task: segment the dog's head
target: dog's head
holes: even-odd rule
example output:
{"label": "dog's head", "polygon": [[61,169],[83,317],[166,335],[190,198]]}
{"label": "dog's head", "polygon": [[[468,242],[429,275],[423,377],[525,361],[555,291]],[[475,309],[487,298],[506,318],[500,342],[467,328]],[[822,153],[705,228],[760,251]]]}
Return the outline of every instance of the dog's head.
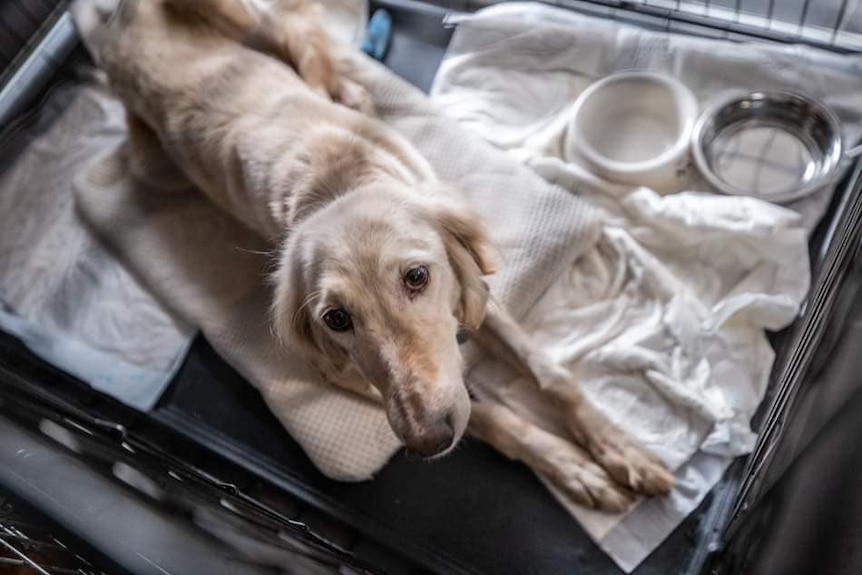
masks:
{"label": "dog's head", "polygon": [[494,272],[497,256],[480,219],[466,204],[405,199],[405,194],[379,189],[372,192],[348,194],[318,211],[297,226],[284,247],[276,277],[274,316],[276,331],[292,351],[300,351],[331,382],[361,379],[380,391],[390,425],[409,450],[425,456],[441,455],[463,436],[470,414],[470,399],[462,377],[461,357],[456,339],[459,328],[477,329],[484,317],[489,288],[481,276]]}

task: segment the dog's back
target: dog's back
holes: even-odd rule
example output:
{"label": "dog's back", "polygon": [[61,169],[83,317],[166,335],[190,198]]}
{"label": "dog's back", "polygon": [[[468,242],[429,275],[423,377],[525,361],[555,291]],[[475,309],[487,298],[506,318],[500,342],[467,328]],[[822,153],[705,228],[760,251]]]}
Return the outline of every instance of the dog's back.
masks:
{"label": "dog's back", "polygon": [[[110,0],[78,0],[91,6],[89,15],[78,5],[76,19],[115,91],[129,112],[131,124],[142,126],[137,133],[151,131],[169,157],[191,181],[221,207],[266,237],[279,238],[298,214],[361,184],[372,173],[390,176],[410,185],[435,178],[426,161],[402,138],[376,120],[332,101],[326,87],[333,62],[324,41],[310,57],[294,44],[301,40],[312,40],[324,32],[318,27],[306,38],[303,22],[314,21],[311,14],[286,11],[301,3],[286,1],[271,3],[285,10],[265,18],[249,0],[123,0],[109,19],[91,7]],[[351,83],[336,75],[342,87]]]}
{"label": "dog's back", "polygon": [[[103,0],[79,0],[75,7],[75,18],[86,44],[108,76],[112,89],[119,96],[133,121],[138,121],[151,131],[169,157],[191,181],[223,209],[266,236],[278,235],[283,225],[269,207],[272,197],[253,197],[257,194],[284,195],[292,180],[291,174],[282,174],[282,188],[272,189],[270,168],[284,158],[299,154],[308,134],[351,111],[333,105],[308,88],[289,65],[243,45],[231,30],[230,13],[218,15],[221,7],[233,10],[244,5],[240,0],[226,0],[207,4],[206,9],[188,0],[123,0],[108,19]],[[345,124],[344,117],[335,122]]]}
{"label": "dog's back", "polygon": [[190,0],[79,0],[75,6],[75,16],[86,45],[109,76],[112,87],[130,110],[151,125],[163,123],[179,104],[200,108],[217,105],[223,113],[232,109],[230,97],[243,96],[250,84],[255,84],[255,110],[267,105],[267,95],[281,92],[286,88],[301,90],[303,85],[292,69],[257,51],[244,47],[230,30],[230,22],[242,14],[243,1],[233,0],[208,1],[204,9],[199,2]]}

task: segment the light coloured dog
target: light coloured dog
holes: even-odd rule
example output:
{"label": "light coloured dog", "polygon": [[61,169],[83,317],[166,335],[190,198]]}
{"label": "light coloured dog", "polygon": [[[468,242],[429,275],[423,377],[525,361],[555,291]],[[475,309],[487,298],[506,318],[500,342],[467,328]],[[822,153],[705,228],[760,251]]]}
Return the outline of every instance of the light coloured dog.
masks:
{"label": "light coloured dog", "polygon": [[[196,186],[218,205],[279,248],[272,307],[274,328],[288,352],[310,363],[323,380],[381,400],[393,430],[410,450],[429,457],[450,451],[467,429],[513,459],[522,460],[582,504],[610,510],[625,509],[636,493],[667,494],[674,479],[662,464],[585,400],[570,372],[554,363],[490,297],[482,276],[494,272],[498,258],[481,219],[456,191],[438,181],[430,167],[410,143],[372,116],[367,91],[346,76],[342,48],[331,44],[312,7],[301,0],[131,0],[121,2],[78,0],[73,8],[81,34],[127,109],[129,168],[135,176],[164,188]],[[533,380],[565,413],[574,442],[565,441],[534,426],[500,405],[471,401],[462,376],[462,357],[455,335],[466,330],[478,343]]]}

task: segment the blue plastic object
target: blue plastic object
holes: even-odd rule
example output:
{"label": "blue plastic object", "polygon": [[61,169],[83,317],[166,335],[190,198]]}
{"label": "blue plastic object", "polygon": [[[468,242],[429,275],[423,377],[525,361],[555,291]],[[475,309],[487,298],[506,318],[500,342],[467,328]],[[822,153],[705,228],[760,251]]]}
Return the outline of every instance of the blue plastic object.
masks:
{"label": "blue plastic object", "polygon": [[366,35],[360,50],[376,60],[382,61],[385,56],[390,44],[392,35],[392,18],[390,13],[384,9],[377,9],[370,19],[366,28]]}

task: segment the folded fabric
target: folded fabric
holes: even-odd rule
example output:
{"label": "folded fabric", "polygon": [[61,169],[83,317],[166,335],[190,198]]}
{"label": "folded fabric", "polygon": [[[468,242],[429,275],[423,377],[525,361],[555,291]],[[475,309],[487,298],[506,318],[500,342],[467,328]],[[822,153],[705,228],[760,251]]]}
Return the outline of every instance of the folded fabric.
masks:
{"label": "folded fabric", "polygon": [[[599,242],[586,254],[554,273],[558,278],[524,319],[529,330],[563,363],[575,372],[589,397],[676,470],[677,485],[670,497],[644,500],[626,514],[608,515],[585,510],[557,495],[599,545],[626,571],[632,571],[703,499],[735,456],[749,452],[755,439],[748,424],[763,396],[774,356],[764,332],[787,326],[795,317],[809,286],[807,237],[829,203],[832,189],[794,203],[789,209],[752,199],[691,192],[662,197],[648,189],[616,185],[594,176],[574,157],[565,156],[565,128],[575,97],[596,79],[618,70],[644,68],[670,73],[688,85],[703,103],[732,89],[784,89],[802,91],[825,100],[842,118],[849,141],[862,134],[862,77],[859,59],[838,57],[799,47],[738,44],[651,31],[536,4],[504,4],[456,20],[460,22],[431,90],[434,101],[442,111],[533,168],[538,174],[600,208],[605,216]],[[471,380],[499,400],[552,431],[565,434],[562,424],[529,383],[513,379],[502,366],[483,362],[470,373]],[[695,172],[691,174],[688,189],[709,191]]]}
{"label": "folded fabric", "polygon": [[[261,391],[265,401],[322,472],[336,479],[355,480],[370,478],[400,446],[379,406],[316,381],[305,372],[305,366],[279,350],[270,330],[268,314],[271,294],[264,277],[271,260],[267,253],[274,248],[220,212],[198,192],[170,194],[136,185],[125,170],[122,148],[118,148],[75,181],[78,206],[85,218],[164,303],[192,325],[198,326],[220,354]],[[582,201],[548,183],[495,148],[468,134],[453,121],[437,114],[424,95],[381,66],[356,53],[352,75],[371,92],[379,118],[411,140],[430,162],[441,179],[462,189],[493,226],[493,235],[506,263],[504,271],[490,279],[494,294],[517,315],[523,315],[550,285],[554,270],[589,249],[596,240],[598,229],[594,211]]]}

